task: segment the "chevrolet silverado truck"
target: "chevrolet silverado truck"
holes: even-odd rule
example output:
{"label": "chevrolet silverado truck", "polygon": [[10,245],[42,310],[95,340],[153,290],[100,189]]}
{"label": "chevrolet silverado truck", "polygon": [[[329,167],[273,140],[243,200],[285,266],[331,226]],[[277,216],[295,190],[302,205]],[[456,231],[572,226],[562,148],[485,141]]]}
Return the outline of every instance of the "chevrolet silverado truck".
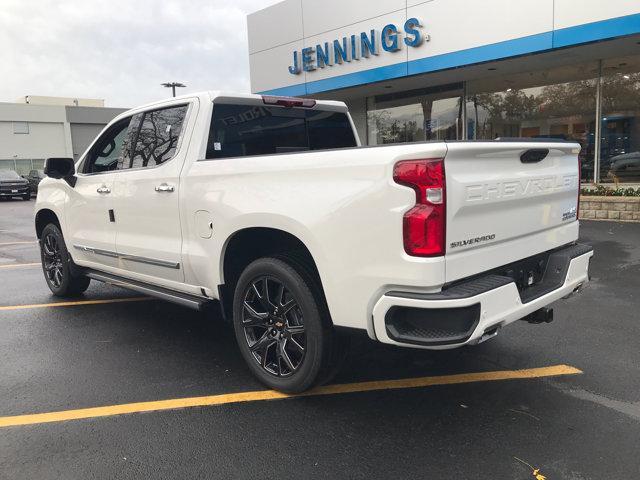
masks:
{"label": "chevrolet silverado truck", "polygon": [[54,295],[65,297],[84,293],[91,280],[107,282],[196,309],[220,305],[223,318],[232,323],[239,347],[252,373],[267,386],[286,392],[300,392],[330,379],[347,347],[345,329],[362,330],[372,339],[397,346],[430,349],[447,349],[477,344],[496,335],[501,328],[521,318],[537,324],[552,319],[551,303],[578,291],[587,281],[592,248],[578,243],[579,144],[557,141],[511,139],[471,142],[428,142],[362,147],[345,103],[331,101],[208,92],[155,103],[123,113],[107,126],[77,162],[64,158],[48,158],[36,205],[35,224],[46,282]]}

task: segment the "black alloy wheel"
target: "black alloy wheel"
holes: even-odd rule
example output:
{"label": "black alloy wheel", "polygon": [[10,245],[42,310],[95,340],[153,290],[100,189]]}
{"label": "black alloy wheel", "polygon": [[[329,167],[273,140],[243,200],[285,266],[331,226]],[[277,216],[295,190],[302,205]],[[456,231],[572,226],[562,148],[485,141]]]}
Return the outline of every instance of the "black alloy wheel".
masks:
{"label": "black alloy wheel", "polygon": [[281,254],[255,260],[245,268],[235,283],[233,306],[233,322],[236,339],[241,353],[247,365],[256,378],[269,387],[287,393],[300,393],[320,383],[329,381],[339,366],[345,346],[334,330],[319,279],[307,261],[299,256]]}
{"label": "black alloy wheel", "polygon": [[43,267],[48,283],[57,289],[61,287],[63,283],[65,274],[61,251],[59,242],[53,232],[49,232],[42,238],[42,247]]}
{"label": "black alloy wheel", "polygon": [[41,261],[45,279],[49,288],[55,296],[63,297],[76,296],[86,291],[90,283],[90,279],[82,274],[81,269],[75,265],[67,250],[63,236],[58,225],[51,223],[44,227],[40,236]]}
{"label": "black alloy wheel", "polygon": [[306,335],[304,323],[304,317],[298,301],[289,289],[278,279],[270,276],[260,276],[252,281],[245,289],[243,304],[242,326],[247,345],[255,361],[268,374],[278,377],[287,377],[296,372],[304,360],[306,349]]}

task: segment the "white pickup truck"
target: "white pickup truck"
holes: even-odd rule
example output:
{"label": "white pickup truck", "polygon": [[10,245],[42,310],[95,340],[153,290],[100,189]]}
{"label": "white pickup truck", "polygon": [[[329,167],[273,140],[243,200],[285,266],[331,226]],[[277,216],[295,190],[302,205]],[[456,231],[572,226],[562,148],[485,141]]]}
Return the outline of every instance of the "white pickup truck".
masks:
{"label": "white pickup truck", "polygon": [[342,328],[365,330],[371,339],[398,346],[441,349],[477,344],[495,335],[504,326],[521,318],[536,323],[552,320],[550,304],[579,290],[587,281],[592,248],[578,243],[579,146],[575,143],[510,139],[480,142],[430,142],[362,148],[346,106],[340,102],[208,92],[159,102],[123,113],[108,125],[79,160],[48,158],[37,198],[35,223],[46,281],[55,296],[81,295],[92,279],[118,285],[198,309],[219,303],[225,318],[233,323],[239,347],[252,372],[266,385],[287,392],[299,392],[329,379],[346,348]]}

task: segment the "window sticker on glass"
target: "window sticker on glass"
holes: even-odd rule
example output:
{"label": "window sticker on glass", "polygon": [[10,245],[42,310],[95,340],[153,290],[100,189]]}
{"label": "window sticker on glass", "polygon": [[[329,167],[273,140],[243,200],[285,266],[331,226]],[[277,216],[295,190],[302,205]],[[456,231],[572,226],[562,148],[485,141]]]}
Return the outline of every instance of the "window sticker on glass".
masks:
{"label": "window sticker on glass", "polygon": [[216,151],[220,151],[222,150],[221,143],[219,142],[215,142],[214,145],[214,150]]}

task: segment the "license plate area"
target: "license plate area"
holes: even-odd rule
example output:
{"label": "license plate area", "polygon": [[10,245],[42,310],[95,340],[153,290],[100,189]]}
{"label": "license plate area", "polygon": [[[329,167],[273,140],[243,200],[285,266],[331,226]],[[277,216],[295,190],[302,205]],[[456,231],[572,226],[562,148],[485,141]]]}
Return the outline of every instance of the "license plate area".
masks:
{"label": "license plate area", "polygon": [[521,296],[530,288],[539,284],[543,281],[549,260],[550,253],[548,252],[542,254],[527,258],[513,263],[503,267],[496,272],[501,275],[509,277],[513,279]]}
{"label": "license plate area", "polygon": [[13,189],[12,188],[11,193],[18,193],[18,190],[17,189]]}
{"label": "license plate area", "polygon": [[565,281],[571,260],[576,257],[592,251],[591,247],[587,245],[576,244],[526,258],[496,270],[513,279],[519,292],[522,303],[525,304],[557,289],[561,288]]}

